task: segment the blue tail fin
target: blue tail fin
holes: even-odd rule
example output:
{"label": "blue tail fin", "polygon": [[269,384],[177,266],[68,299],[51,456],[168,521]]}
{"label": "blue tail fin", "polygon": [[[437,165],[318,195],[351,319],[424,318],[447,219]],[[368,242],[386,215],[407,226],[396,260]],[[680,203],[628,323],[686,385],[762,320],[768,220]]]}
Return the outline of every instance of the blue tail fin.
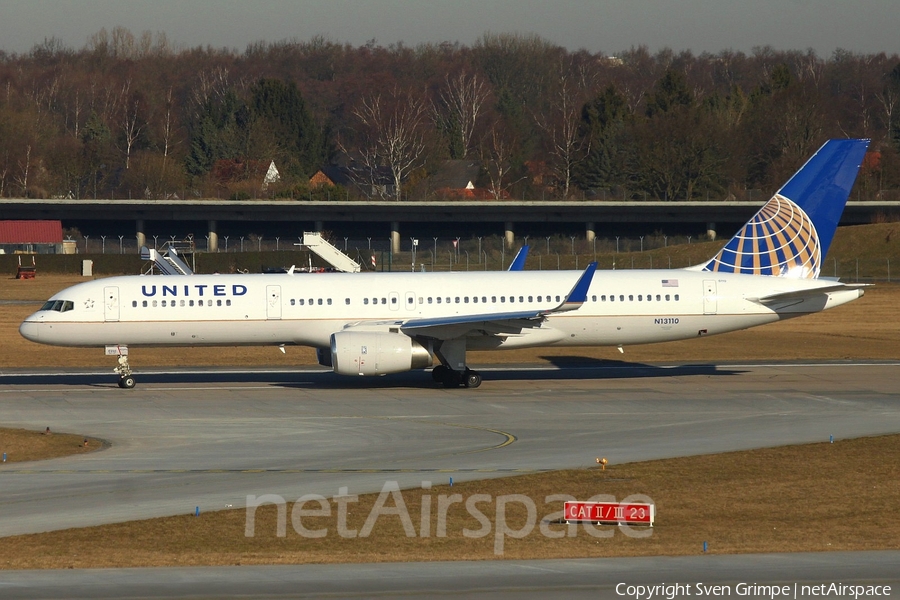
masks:
{"label": "blue tail fin", "polygon": [[822,261],[826,255],[870,140],[861,139],[829,140],[791,178],[749,221],[702,270],[707,271],[806,278],[818,278]]}

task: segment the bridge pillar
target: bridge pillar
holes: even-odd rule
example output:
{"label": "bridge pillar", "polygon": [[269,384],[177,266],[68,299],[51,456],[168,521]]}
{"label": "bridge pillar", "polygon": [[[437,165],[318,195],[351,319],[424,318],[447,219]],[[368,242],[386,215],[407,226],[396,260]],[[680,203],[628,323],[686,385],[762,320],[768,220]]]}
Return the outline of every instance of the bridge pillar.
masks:
{"label": "bridge pillar", "polygon": [[136,219],[136,237],[138,252],[140,252],[140,248],[146,245],[145,224],[144,219]]}
{"label": "bridge pillar", "polygon": [[505,242],[506,248],[510,249],[514,247],[515,241],[514,226],[513,222],[505,222],[504,228],[504,232]]}
{"label": "bridge pillar", "polygon": [[586,222],[586,241],[590,243],[593,242],[596,236],[596,227],[594,222]]}
{"label": "bridge pillar", "polygon": [[707,231],[706,233],[709,240],[716,240],[716,224],[713,222],[708,222],[706,227]]}
{"label": "bridge pillar", "polygon": [[324,222],[320,220],[318,220],[314,222],[314,231],[318,233],[322,233],[324,230]]}
{"label": "bridge pillar", "polygon": [[400,252],[400,241],[399,222],[393,221],[395,222],[391,222],[390,240],[391,244],[391,252],[395,254]]}
{"label": "bridge pillar", "polygon": [[218,252],[218,245],[217,222],[214,220],[208,220],[208,233],[207,252]]}

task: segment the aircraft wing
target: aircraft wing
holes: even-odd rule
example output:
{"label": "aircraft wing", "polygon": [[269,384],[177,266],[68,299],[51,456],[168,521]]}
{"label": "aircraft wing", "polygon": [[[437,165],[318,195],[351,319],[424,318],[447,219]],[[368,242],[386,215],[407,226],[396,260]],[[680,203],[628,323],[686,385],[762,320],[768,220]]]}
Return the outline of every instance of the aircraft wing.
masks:
{"label": "aircraft wing", "polygon": [[477,331],[490,335],[514,335],[520,333],[523,329],[539,327],[547,315],[578,309],[586,300],[587,294],[597,263],[590,263],[566,296],[564,301],[558,305],[546,308],[535,308],[518,311],[491,312],[468,315],[450,315],[443,317],[437,317],[358,322],[348,325],[344,329],[396,328],[408,335],[444,340],[462,337],[471,332]]}
{"label": "aircraft wing", "polygon": [[563,302],[554,307],[521,311],[500,312],[413,319],[406,320],[400,327],[401,331],[410,335],[429,337],[437,339],[452,339],[461,337],[472,331],[480,331],[491,334],[517,333],[526,328],[537,327],[548,315],[577,309],[586,301],[587,293],[596,268],[596,263],[591,262],[565,298]]}

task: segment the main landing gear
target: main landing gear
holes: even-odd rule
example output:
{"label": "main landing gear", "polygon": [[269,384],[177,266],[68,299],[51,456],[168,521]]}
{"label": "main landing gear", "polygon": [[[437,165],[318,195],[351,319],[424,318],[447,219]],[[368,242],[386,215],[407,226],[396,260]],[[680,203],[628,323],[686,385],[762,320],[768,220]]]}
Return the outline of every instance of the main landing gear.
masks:
{"label": "main landing gear", "polygon": [[135,387],[136,383],[135,379],[133,376],[127,355],[121,354],[118,357],[118,365],[113,371],[119,375],[118,387],[125,389],[131,389]]}
{"label": "main landing gear", "polygon": [[482,382],[482,378],[479,373],[468,368],[463,371],[456,371],[442,364],[433,367],[432,376],[434,381],[448,388],[463,386],[467,388],[476,388],[480,386]]}
{"label": "main landing gear", "polygon": [[[464,338],[449,340],[443,340],[435,344],[434,353],[441,363],[433,368],[432,375],[434,381],[448,388],[463,386],[467,388],[478,388],[482,382],[481,375],[465,366],[466,342]],[[454,370],[450,365],[459,367]]]}

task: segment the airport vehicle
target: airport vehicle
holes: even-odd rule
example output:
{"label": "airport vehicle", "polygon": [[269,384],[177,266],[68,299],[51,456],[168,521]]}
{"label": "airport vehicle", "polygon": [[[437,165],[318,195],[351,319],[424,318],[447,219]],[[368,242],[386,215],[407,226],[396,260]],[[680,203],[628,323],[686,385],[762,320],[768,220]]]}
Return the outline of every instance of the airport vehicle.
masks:
{"label": "airport vehicle", "polygon": [[466,365],[466,350],[491,350],[545,346],[624,346],[720,334],[832,308],[862,296],[861,287],[819,277],[822,264],[865,153],[869,140],[833,140],[826,142],[710,261],[687,269],[598,271],[594,262],[583,271],[505,271],[501,272],[265,274],[112,277],[79,284],[61,291],[21,324],[20,333],[30,341],[59,346],[105,347],[107,354],[118,355],[119,386],[132,388],[136,383],[127,356],[127,346],[288,345],[315,346],[320,363],[343,375],[381,375],[431,367],[434,380],[448,387],[479,387],[483,378]]}

